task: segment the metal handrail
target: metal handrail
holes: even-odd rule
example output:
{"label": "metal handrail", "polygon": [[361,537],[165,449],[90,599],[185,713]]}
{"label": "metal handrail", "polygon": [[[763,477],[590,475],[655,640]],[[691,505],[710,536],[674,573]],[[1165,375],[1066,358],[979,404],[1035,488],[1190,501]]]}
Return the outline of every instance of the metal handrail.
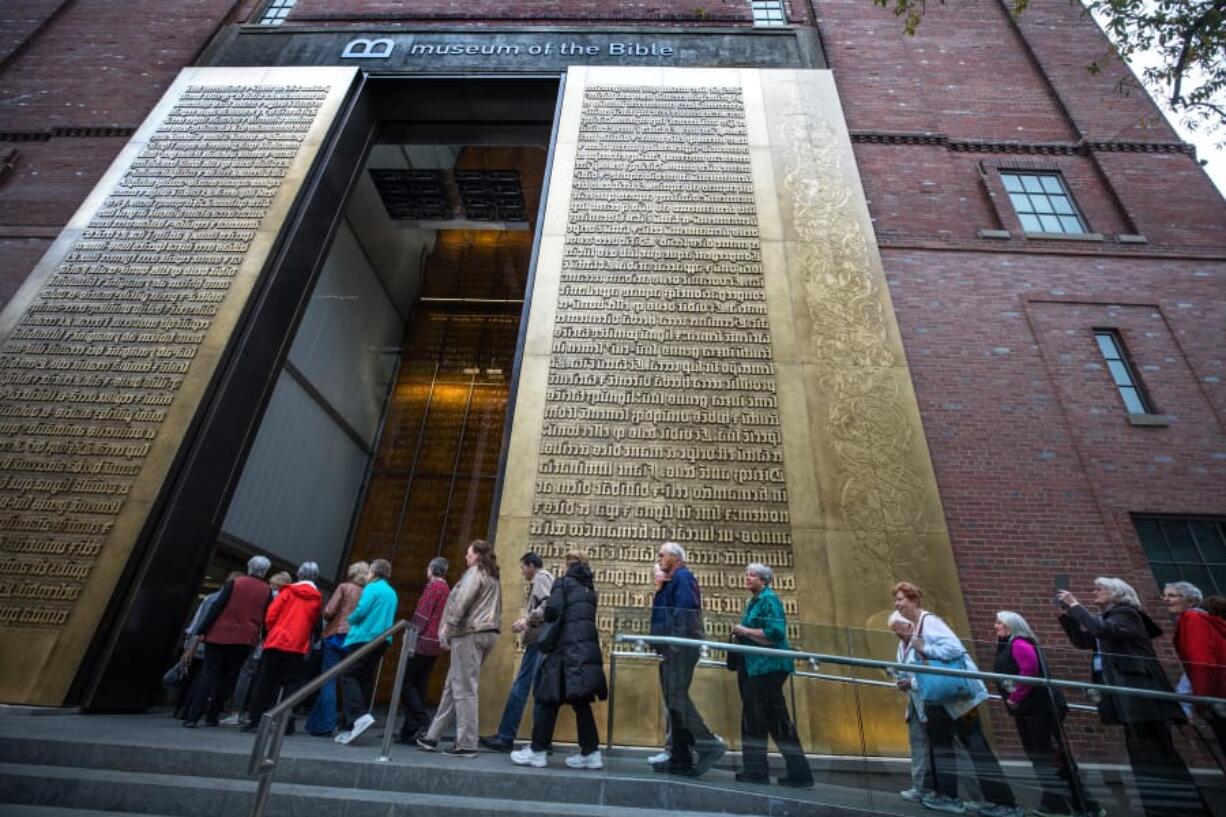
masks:
{"label": "metal handrail", "polygon": [[[287,725],[295,707],[377,648],[383,642],[410,628],[410,621],[402,619],[348,655],[334,666],[304,685],[292,694],[283,698],[280,703],[264,713],[260,720],[248,767],[248,776],[258,777],[258,786],[250,817],[263,817],[271,787],[273,774],[278,763]],[[405,647],[402,639],[396,674],[379,761],[389,761],[390,744],[409,651]]]}
{"label": "metal handrail", "polygon": [[713,649],[801,660],[815,660],[821,663],[903,672],[911,674],[922,673],[1026,684],[1032,686],[1055,687],[1092,691],[1102,694],[1123,695],[1172,701],[1204,704],[1215,707],[1226,707],[1226,698],[1152,690],[1076,681],[923,665],[831,654],[781,649],[731,642],[718,642],[669,636],[656,636],[637,634],[616,634],[613,641],[621,643]]}
{"label": "metal handrail", "polygon": [[[898,690],[897,683],[892,681],[880,681],[857,677],[799,670],[795,670],[791,676],[807,679],[843,683],[889,689],[894,691]],[[660,656],[655,653],[616,651],[611,654],[620,659],[649,660],[660,661]],[[728,670],[726,662],[710,659],[700,659],[698,666]],[[1069,703],[1068,708],[1074,711],[1097,712],[1097,707],[1083,704]],[[1004,700],[997,696],[991,696],[990,700],[1002,704]],[[810,664],[817,664],[814,660]]]}

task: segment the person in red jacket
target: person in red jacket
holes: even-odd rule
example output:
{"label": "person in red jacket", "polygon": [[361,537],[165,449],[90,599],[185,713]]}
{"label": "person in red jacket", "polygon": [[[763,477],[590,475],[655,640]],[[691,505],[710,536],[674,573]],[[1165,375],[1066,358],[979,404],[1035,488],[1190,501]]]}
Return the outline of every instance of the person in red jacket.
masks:
{"label": "person in red jacket", "polygon": [[[1203,608],[1203,595],[1199,588],[1185,581],[1165,584],[1163,598],[1168,610],[1176,619],[1173,641],[1193,694],[1226,698],[1226,620],[1210,614]],[[1226,719],[1206,706],[1197,705],[1196,710],[1211,726],[1222,750],[1226,754]]]}
{"label": "person in red jacket", "polygon": [[195,728],[200,717],[204,714],[207,726],[218,726],[222,706],[232,693],[241,668],[259,640],[266,610],[272,597],[271,589],[264,578],[271,566],[270,560],[263,556],[254,556],[248,562],[246,575],[227,581],[218,596],[192,634],[205,644],[204,668],[201,683],[193,687],[191,698],[183,725],[188,728]]}
{"label": "person in red jacket", "polygon": [[[266,636],[264,642],[264,650],[250,712],[250,721],[243,731],[254,731],[267,708],[276,702],[278,693],[283,690],[286,697],[293,694],[303,683],[306,670],[305,659],[311,648],[312,640],[321,622],[322,595],[314,583],[319,574],[318,564],[308,560],[297,569],[297,581],[282,590],[269,606],[265,615]],[[286,735],[295,733],[295,721],[291,716],[286,731]]]}

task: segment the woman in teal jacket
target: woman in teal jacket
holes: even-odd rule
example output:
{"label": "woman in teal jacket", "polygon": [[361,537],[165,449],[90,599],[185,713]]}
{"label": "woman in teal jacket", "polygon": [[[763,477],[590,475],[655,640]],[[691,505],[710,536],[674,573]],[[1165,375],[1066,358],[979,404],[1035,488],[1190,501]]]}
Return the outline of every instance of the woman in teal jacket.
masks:
{"label": "woman in teal jacket", "polygon": [[[742,737],[743,769],[735,778],[742,782],[770,783],[767,759],[767,735],[773,738],[785,760],[787,774],[777,779],[779,784],[797,787],[810,787],[814,785],[813,773],[800,746],[796,728],[789,715],[783,693],[783,685],[795,668],[790,658],[744,653],[738,673],[738,686],[742,703]],[[753,595],[747,604],[741,623],[733,628],[733,635],[739,642],[786,650],[791,649],[786,636],[786,621],[782,603],[770,587],[773,579],[773,570],[764,564],[754,563],[746,567],[745,585]]]}

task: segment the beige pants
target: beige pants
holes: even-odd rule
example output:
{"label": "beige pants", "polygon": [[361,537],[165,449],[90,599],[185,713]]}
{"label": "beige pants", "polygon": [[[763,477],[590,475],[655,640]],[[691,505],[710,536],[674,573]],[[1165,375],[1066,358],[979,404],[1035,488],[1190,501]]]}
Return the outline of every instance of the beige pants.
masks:
{"label": "beige pants", "polygon": [[493,632],[487,632],[458,637],[450,643],[451,661],[437,713],[426,734],[426,739],[438,741],[442,733],[454,720],[456,735],[455,746],[460,749],[478,750],[478,686],[481,667],[496,643],[499,635]]}

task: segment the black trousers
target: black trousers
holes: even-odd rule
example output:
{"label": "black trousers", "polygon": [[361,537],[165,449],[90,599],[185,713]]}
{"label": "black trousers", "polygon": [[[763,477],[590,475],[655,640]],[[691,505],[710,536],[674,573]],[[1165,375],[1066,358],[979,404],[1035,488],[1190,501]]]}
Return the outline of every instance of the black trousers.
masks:
{"label": "black trousers", "polygon": [[[338,677],[338,683],[343,699],[341,731],[347,731],[351,729],[355,721],[370,710],[373,699],[375,679],[380,661],[389,644],[385,640]],[[350,654],[366,644],[353,644],[346,652]]]}
{"label": "black trousers", "polygon": [[941,705],[930,705],[925,708],[928,721],[928,731],[932,756],[932,769],[935,790],[939,794],[954,798],[958,797],[958,776],[954,740],[958,741],[971,758],[976,776],[985,799],[992,804],[1016,807],[1015,798],[996,757],[983,733],[977,710],[955,720]]}
{"label": "black trousers", "polygon": [[[1058,813],[1084,813],[1096,811],[1098,806],[1088,795],[1075,764],[1064,746],[1059,723],[1051,710],[1017,713],[1015,720],[1021,743],[1034,771],[1042,792],[1040,804],[1043,809]],[[1042,688],[1031,691],[1031,695],[1047,695]]]}
{"label": "black trousers", "polygon": [[204,665],[201,682],[197,684],[186,713],[186,722],[196,723],[203,714],[210,724],[218,721],[223,704],[231,696],[240,669],[252,650],[252,646],[237,644],[207,644],[205,648]]}
{"label": "black trousers", "polygon": [[426,697],[429,677],[438,656],[414,654],[406,662],[405,675],[401,695],[401,701],[405,716],[400,735],[402,740],[406,742],[415,736],[429,725],[430,717],[426,707]]}
{"label": "black trousers", "polygon": [[1174,746],[1170,724],[1164,721],[1124,724],[1126,746],[1145,815],[1149,817],[1184,817],[1210,813],[1190,772]]}
{"label": "black trousers", "polygon": [[[264,648],[251,700],[249,715],[252,723],[258,724],[263,714],[276,703],[279,695],[283,692],[285,696],[293,695],[305,682],[308,668],[304,655],[276,649]],[[289,722],[292,728],[294,721],[292,714]]]}
{"label": "black trousers", "polygon": [[670,764],[675,768],[684,769],[693,766],[693,750],[706,751],[713,747],[716,741],[690,697],[689,690],[695,668],[700,656],[699,649],[671,647],[667,649],[659,666],[660,683],[665,705],[668,712],[672,738],[671,759]]}
{"label": "black trousers", "polygon": [[741,732],[744,773],[750,776],[769,778],[767,755],[767,737],[773,738],[785,760],[788,778],[798,781],[811,781],[814,776],[801,748],[796,728],[791,719],[783,693],[783,688],[789,674],[781,671],[751,676],[742,668],[737,674],[738,687],[742,704]]}
{"label": "black trousers", "polygon": [[[533,715],[534,719],[531,747],[534,751],[546,751],[552,748],[552,739],[558,713],[562,704],[558,702],[550,703],[535,702]],[[579,746],[582,754],[589,754],[599,749],[599,737],[590,702],[570,703],[575,713]]]}

